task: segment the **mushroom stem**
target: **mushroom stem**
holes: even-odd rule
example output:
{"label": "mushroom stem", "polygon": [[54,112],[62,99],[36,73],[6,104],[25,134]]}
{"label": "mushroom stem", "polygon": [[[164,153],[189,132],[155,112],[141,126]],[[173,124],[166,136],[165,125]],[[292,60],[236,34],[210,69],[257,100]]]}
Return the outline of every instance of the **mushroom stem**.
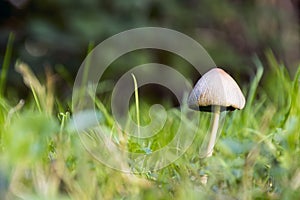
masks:
{"label": "mushroom stem", "polygon": [[213,123],[211,131],[210,138],[207,148],[206,157],[208,157],[212,156],[213,150],[215,143],[217,135],[218,129],[219,120],[220,114],[220,106],[216,105],[217,106],[213,106],[214,111],[212,112],[214,112],[213,117]]}

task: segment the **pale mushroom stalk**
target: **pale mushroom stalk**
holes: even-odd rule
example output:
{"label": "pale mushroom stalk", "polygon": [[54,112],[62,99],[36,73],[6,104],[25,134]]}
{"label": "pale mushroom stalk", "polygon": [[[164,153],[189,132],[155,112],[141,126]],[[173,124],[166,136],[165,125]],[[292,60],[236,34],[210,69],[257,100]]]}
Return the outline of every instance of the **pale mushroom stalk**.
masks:
{"label": "pale mushroom stalk", "polygon": [[212,156],[213,150],[216,140],[218,129],[220,115],[220,111],[221,107],[217,105],[215,106],[213,106],[214,111],[213,116],[213,122],[211,131],[210,136],[209,142],[207,148],[206,157],[208,157]]}

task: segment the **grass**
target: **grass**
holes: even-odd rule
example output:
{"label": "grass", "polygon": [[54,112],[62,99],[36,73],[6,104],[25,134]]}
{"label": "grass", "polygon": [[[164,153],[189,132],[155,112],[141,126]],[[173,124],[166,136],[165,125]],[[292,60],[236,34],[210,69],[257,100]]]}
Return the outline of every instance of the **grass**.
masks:
{"label": "grass", "polygon": [[12,54],[13,44],[14,38],[14,34],[12,33],[10,33],[8,40],[8,41],[5,54],[4,56],[3,63],[1,68],[0,85],[0,95],[3,96],[6,80],[8,70],[10,61]]}
{"label": "grass", "polygon": [[[120,159],[121,164],[130,168],[132,173],[124,173],[110,168],[97,161],[86,151],[72,125],[72,119],[71,114],[58,105],[53,89],[53,82],[51,74],[46,75],[46,83],[41,83],[31,72],[29,67],[21,63],[17,63],[17,70],[22,74],[25,84],[32,90],[32,98],[21,102],[17,105],[12,105],[9,100],[4,97],[0,98],[0,193],[1,199],[106,199],[238,199],[300,199],[300,193],[300,98],[299,89],[300,67],[292,80],[288,75],[284,66],[276,61],[271,53],[267,51],[268,66],[271,70],[263,76],[263,67],[258,59],[254,59],[257,69],[250,85],[244,85],[243,90],[247,97],[247,102],[244,110],[227,113],[213,156],[206,159],[200,159],[201,144],[209,128],[211,113],[197,113],[201,119],[180,118],[180,110],[176,108],[170,109],[167,113],[168,117],[162,130],[156,135],[149,139],[139,139],[128,136],[117,127],[110,113],[99,99],[95,99],[95,104],[98,110],[101,129],[120,148],[132,152],[150,154],[167,145],[175,136],[180,123],[186,124],[185,131],[197,130],[197,134],[192,144],[182,156],[174,162],[158,171],[145,170],[136,157],[125,157],[126,161]],[[144,104],[140,96],[138,118],[143,126],[149,122],[148,110],[150,105]],[[201,178],[205,173],[209,176],[207,185],[201,185]],[[131,112],[135,119],[135,105],[131,105]],[[117,158],[118,154],[113,152],[110,157]],[[161,113],[159,112],[154,116],[159,117]],[[126,131],[130,131],[130,127],[126,127]]]}

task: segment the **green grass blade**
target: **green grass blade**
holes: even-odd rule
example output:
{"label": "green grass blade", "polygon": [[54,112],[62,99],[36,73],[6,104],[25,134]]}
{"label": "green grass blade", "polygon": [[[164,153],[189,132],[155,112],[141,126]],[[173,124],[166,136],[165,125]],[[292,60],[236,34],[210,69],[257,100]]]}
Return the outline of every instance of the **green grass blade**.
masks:
{"label": "green grass blade", "polygon": [[[87,57],[86,63],[83,74],[83,84],[84,86],[87,82],[88,75],[90,66],[90,60],[89,58],[91,57]],[[90,52],[91,52],[94,47],[94,42],[90,42],[88,46],[87,56]]]}
{"label": "green grass blade", "polygon": [[[93,100],[98,109],[102,112],[106,120],[106,123],[107,121],[109,127],[113,127],[114,123],[115,123],[113,118],[110,115],[105,106],[98,98],[94,98]],[[92,97],[94,96],[90,94],[90,97]]]}
{"label": "green grass blade", "polygon": [[263,66],[258,57],[254,57],[254,62],[257,67],[257,70],[256,75],[253,80],[248,94],[247,103],[247,108],[245,109],[248,111],[244,113],[246,113],[248,112],[252,105],[255,98],[256,93],[258,86],[259,83],[262,77],[263,73]]}
{"label": "green grass blade", "polygon": [[39,99],[32,85],[30,85],[31,90],[33,94],[34,99],[36,103],[37,107],[39,111],[39,112],[43,112],[42,111],[40,104]]}
{"label": "green grass blade", "polygon": [[10,33],[9,36],[5,54],[2,66],[2,68],[0,80],[0,96],[2,97],[4,94],[5,87],[7,75],[12,54],[13,44],[14,38],[14,34],[12,33]]}
{"label": "green grass blade", "polygon": [[138,134],[140,137],[140,118],[139,103],[139,99],[138,92],[137,81],[135,75],[132,73],[131,75],[133,79],[134,83],[135,93],[135,100],[136,110],[136,114],[138,129]]}

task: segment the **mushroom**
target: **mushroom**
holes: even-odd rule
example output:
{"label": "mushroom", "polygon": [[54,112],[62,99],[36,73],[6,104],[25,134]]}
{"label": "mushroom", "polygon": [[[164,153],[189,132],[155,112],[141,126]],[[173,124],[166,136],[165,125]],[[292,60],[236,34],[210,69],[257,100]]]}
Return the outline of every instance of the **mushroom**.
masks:
{"label": "mushroom", "polygon": [[210,112],[213,112],[213,122],[208,145],[204,157],[208,157],[212,156],[214,146],[216,140],[219,121],[220,112],[228,110],[232,111],[236,109],[243,109],[245,105],[245,98],[239,87],[233,78],[223,70],[219,68],[213,68],[202,76],[197,82],[189,96],[188,101],[188,105],[191,109]]}

